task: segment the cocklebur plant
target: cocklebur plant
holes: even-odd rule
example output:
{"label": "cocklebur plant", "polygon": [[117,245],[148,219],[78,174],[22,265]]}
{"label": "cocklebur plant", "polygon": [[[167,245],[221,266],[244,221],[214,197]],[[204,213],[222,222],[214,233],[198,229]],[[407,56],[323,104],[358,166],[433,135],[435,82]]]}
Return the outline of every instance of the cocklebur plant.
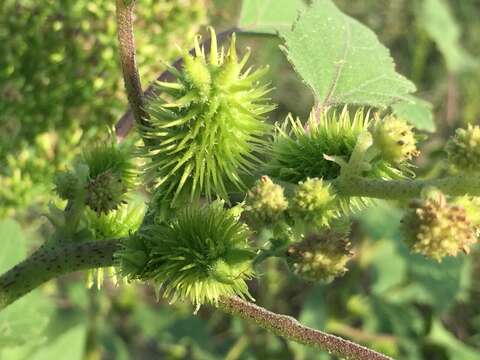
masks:
{"label": "cocklebur plant", "polygon": [[[167,67],[174,81],[157,81],[153,96],[143,97],[135,62],[132,23],[133,1],[116,0],[120,56],[128,98],[142,142],[136,149],[114,142],[93,147],[67,171],[55,177],[55,191],[66,202],[64,210],[54,207],[49,215],[56,228],[52,238],[26,261],[0,277],[0,310],[45,281],[67,272],[115,266],[117,273],[128,280],[152,283],[158,295],[171,302],[186,301],[196,306],[211,305],[256,322],[261,326],[289,339],[324,349],[348,359],[384,359],[388,357],[358,345],[304,326],[288,317],[272,313],[251,303],[254,293],[249,291],[249,280],[262,276],[259,265],[272,256],[281,258],[296,276],[315,282],[330,282],[347,271],[356,245],[348,237],[350,218],[357,206],[376,206],[370,199],[414,201],[404,217],[405,241],[411,249],[437,260],[469,250],[477,240],[476,232],[464,208],[446,201],[467,195],[472,198],[480,196],[480,179],[458,175],[424,180],[414,178],[412,162],[419,153],[412,125],[385,109],[354,106],[359,104],[372,105],[369,101],[347,101],[341,109],[333,103],[335,87],[304,122],[291,116],[275,128],[268,124],[267,115],[274,107],[267,95],[271,90],[262,79],[267,71],[247,69],[248,54],[238,58],[235,34],[231,35],[228,49],[220,48],[214,30],[210,28],[210,46],[204,46],[196,39],[192,53],[185,52],[180,67]],[[465,167],[460,158],[475,159],[477,147],[474,127],[455,135],[447,147],[450,162],[460,170]],[[130,192],[139,185],[149,194],[148,209],[139,218],[123,212]],[[422,197],[432,187],[437,189],[436,198]],[[248,191],[247,184],[256,179],[257,183]],[[144,163],[138,168],[135,156]]]}

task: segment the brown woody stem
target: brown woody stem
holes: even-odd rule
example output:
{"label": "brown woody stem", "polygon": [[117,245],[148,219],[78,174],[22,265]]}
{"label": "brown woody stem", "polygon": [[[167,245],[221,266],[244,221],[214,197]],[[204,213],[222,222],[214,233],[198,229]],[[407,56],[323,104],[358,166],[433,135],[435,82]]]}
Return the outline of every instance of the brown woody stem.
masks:
{"label": "brown woody stem", "polygon": [[135,121],[144,126],[148,126],[149,122],[149,117],[144,107],[144,101],[141,83],[136,63],[135,52],[135,42],[133,30],[133,14],[136,1],[116,0],[116,9],[117,29],[120,57],[124,80],[128,99]]}

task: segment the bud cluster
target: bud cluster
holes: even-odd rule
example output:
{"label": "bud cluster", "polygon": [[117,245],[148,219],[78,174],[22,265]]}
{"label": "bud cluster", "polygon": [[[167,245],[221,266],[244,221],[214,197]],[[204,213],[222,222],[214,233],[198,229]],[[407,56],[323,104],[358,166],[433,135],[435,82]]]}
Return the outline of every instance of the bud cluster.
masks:
{"label": "bud cluster", "polygon": [[449,162],[459,170],[470,171],[480,171],[480,127],[476,125],[474,126],[469,124],[467,129],[457,129],[456,134],[447,142],[446,150],[448,154]]}
{"label": "bud cluster", "polygon": [[402,225],[406,243],[412,251],[420,253],[427,257],[440,261],[447,256],[456,256],[459,251],[468,253],[471,245],[477,241],[475,230],[467,217],[465,209],[459,206],[448,204],[444,195],[440,193],[436,193],[423,200],[416,200],[412,202],[409,209],[402,220]]}
{"label": "bud cluster", "polygon": [[419,152],[416,147],[416,141],[412,126],[408,125],[406,121],[390,116],[388,116],[382,119],[378,119],[372,131],[373,145],[380,151],[381,157],[390,162],[395,163],[404,163],[409,161],[414,157],[418,156]]}
{"label": "bud cluster", "polygon": [[293,200],[293,211],[299,218],[308,223],[312,223],[319,228],[323,226],[328,227],[330,222],[338,213],[336,197],[331,188],[331,185],[326,183],[321,179],[314,178],[312,179],[308,178],[304,181],[300,182],[296,190]]}
{"label": "bud cluster", "polygon": [[254,219],[258,219],[265,222],[273,222],[279,218],[288,207],[288,202],[284,194],[284,190],[281,186],[276,184],[267,176],[262,176],[260,180],[256,184],[248,193],[247,211],[250,211]]}
{"label": "bud cluster", "polygon": [[287,262],[292,272],[298,276],[307,280],[317,282],[321,281],[328,282],[339,276],[343,275],[347,271],[346,264],[352,256],[351,245],[347,238],[344,234],[328,230],[322,233],[309,235],[306,239],[301,242],[292,244],[287,250],[286,254]]}

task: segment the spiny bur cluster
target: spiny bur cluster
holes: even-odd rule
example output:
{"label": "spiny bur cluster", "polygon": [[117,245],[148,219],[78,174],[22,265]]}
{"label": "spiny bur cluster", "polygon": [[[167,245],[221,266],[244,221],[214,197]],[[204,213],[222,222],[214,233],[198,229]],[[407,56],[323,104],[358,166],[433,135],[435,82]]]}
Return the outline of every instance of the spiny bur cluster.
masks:
{"label": "spiny bur cluster", "polygon": [[264,136],[270,127],[264,121],[267,113],[273,109],[265,95],[270,91],[268,86],[259,83],[266,72],[266,68],[255,71],[244,70],[249,57],[249,51],[240,61],[237,55],[235,33],[232,37],[228,51],[217,49],[217,39],[214,31],[210,28],[211,44],[208,56],[204,48],[200,46],[197,38],[195,42],[195,55],[185,54],[183,67],[180,71],[170,67],[170,71],[175,77],[177,82],[157,82],[156,87],[159,95],[151,99],[148,108],[151,119],[150,126],[140,128],[141,135],[148,140],[143,149],[144,156],[150,160],[145,168],[148,179],[155,179],[159,201],[167,201],[173,204],[190,202],[203,195],[209,199],[218,196],[228,201],[230,191],[244,189],[243,175],[253,172],[261,162],[259,156],[264,150],[266,143]]}
{"label": "spiny bur cluster", "polygon": [[203,207],[188,207],[181,210],[175,219],[166,224],[155,224],[143,229],[126,242],[124,249],[118,254],[119,263],[126,276],[131,279],[152,280],[162,288],[163,295],[172,302],[181,299],[186,299],[198,306],[205,303],[216,303],[220,297],[233,295],[249,297],[248,287],[245,281],[253,276],[252,260],[255,255],[248,241],[250,234],[248,227],[238,221],[238,214],[224,208],[223,202],[217,201]]}
{"label": "spiny bur cluster", "polygon": [[476,172],[480,171],[480,127],[477,125],[473,126],[469,124],[467,129],[457,129],[456,133],[448,142],[446,146],[449,161],[457,170],[471,172]]}
{"label": "spiny bur cluster", "polygon": [[286,252],[286,257],[289,267],[294,274],[304,279],[315,282],[330,282],[335,278],[344,274],[347,270],[346,265],[352,256],[351,245],[345,234],[330,230],[325,231],[308,235],[303,241],[290,245]]}
{"label": "spiny bur cluster", "polygon": [[[340,176],[340,167],[337,163],[325,158],[325,156],[341,159],[345,162],[349,161],[358,139],[362,133],[369,131],[371,122],[370,113],[360,109],[351,116],[349,110],[345,107],[340,113],[327,109],[319,114],[313,111],[305,125],[299,119],[295,120],[290,116],[278,129],[273,142],[271,158],[267,165],[269,175],[280,180],[292,183],[304,181],[308,178],[317,178],[325,180],[332,180]],[[405,127],[390,129],[385,127],[377,128],[377,139],[381,139],[381,147],[386,153],[373,158],[363,176],[377,178],[398,178],[405,177],[403,166],[398,167],[399,154],[406,159],[416,153],[411,142],[409,128]],[[393,137],[399,131],[399,138],[392,141]],[[401,134],[406,131],[407,135],[402,138]]]}
{"label": "spiny bur cluster", "polygon": [[476,233],[467,216],[465,209],[457,205],[450,205],[442,193],[436,191],[427,195],[425,199],[415,200],[411,202],[410,207],[402,220],[402,227],[406,243],[410,249],[414,252],[420,253],[427,257],[440,261],[447,256],[456,256],[458,252],[462,251],[466,253],[470,252],[470,246],[477,241]]}

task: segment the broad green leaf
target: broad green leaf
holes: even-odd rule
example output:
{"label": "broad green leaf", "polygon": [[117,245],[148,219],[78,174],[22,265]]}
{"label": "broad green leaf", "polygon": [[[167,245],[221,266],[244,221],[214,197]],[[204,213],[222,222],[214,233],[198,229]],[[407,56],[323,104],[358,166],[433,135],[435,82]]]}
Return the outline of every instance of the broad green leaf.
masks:
{"label": "broad green leaf", "polygon": [[244,0],[239,22],[239,27],[243,30],[260,33],[275,34],[281,31],[289,31],[298,14],[299,10],[303,9],[305,5],[303,0]]}
{"label": "broad green leaf", "polygon": [[298,73],[313,90],[321,107],[339,104],[358,104],[384,107],[400,101],[404,101],[408,99],[407,95],[415,91],[415,85],[404,77],[395,71],[395,65],[388,49],[383,46],[372,31],[354,19],[344,14],[335,6],[331,0],[316,0],[306,12],[301,15],[291,31],[285,31],[281,32],[286,41],[285,51],[288,58]]}
{"label": "broad green leaf", "polygon": [[443,0],[424,0],[420,17],[420,22],[424,27],[426,31],[434,41],[445,58],[448,69],[453,72],[459,72],[475,65],[475,60],[460,44],[461,31],[449,8],[447,3]]}
{"label": "broad green leaf", "polygon": [[400,102],[393,105],[392,106],[393,113],[398,117],[403,118],[418,129],[430,132],[434,132],[436,128],[436,125],[434,121],[432,109],[432,105],[428,102],[419,98],[414,96],[410,96],[408,101]]}

